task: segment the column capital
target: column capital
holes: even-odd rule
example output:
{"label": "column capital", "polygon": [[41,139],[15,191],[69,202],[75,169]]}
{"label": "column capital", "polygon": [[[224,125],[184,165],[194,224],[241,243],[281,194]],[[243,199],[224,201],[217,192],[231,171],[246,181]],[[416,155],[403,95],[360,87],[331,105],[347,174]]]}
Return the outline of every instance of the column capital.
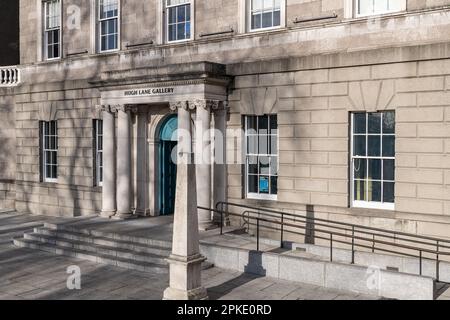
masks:
{"label": "column capital", "polygon": [[219,100],[203,99],[195,99],[189,101],[189,108],[193,110],[193,109],[200,108],[207,109],[211,110],[219,108],[220,101]]}
{"label": "column capital", "polygon": [[181,108],[187,110],[188,108],[188,102],[186,101],[178,101],[174,102],[169,102],[169,106],[172,111],[176,111]]}

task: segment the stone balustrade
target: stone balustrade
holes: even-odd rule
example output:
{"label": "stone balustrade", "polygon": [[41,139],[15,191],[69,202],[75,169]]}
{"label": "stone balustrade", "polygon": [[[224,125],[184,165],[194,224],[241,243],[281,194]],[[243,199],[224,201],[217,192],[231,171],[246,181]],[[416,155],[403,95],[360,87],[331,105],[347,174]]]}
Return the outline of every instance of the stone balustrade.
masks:
{"label": "stone balustrade", "polygon": [[0,67],[0,87],[6,87],[15,86],[19,84],[20,80],[20,69],[15,66],[7,66],[5,67]]}

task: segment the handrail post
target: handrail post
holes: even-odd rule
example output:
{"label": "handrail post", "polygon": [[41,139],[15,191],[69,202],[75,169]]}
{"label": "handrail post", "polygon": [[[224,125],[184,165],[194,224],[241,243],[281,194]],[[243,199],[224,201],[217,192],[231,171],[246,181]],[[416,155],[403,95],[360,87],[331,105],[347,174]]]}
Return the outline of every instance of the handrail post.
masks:
{"label": "handrail post", "polygon": [[355,242],[354,244],[355,237],[354,239],[355,235],[355,229],[353,224],[352,229],[352,258],[351,263],[354,264],[355,262],[355,252],[354,248]]}
{"label": "handrail post", "polygon": [[422,250],[419,250],[419,275],[422,275]]}
{"label": "handrail post", "polygon": [[436,281],[439,281],[439,241],[437,241],[436,244]]}
{"label": "handrail post", "polygon": [[259,231],[260,219],[261,218],[257,217],[257,252],[261,251],[259,249]]}
{"label": "handrail post", "polygon": [[283,249],[284,246],[283,241],[284,225],[284,214],[282,214],[281,217],[281,232],[280,247],[281,248]]}
{"label": "handrail post", "polygon": [[221,213],[220,217],[221,215],[220,226],[220,234],[223,235],[223,220],[224,222],[223,213],[224,215],[223,208],[223,202],[221,202],[221,208],[220,215]]}
{"label": "handrail post", "polygon": [[375,234],[373,234],[372,249],[372,253],[376,252],[375,251]]}
{"label": "handrail post", "polygon": [[330,260],[332,263],[333,259],[333,235],[334,234],[330,233]]}

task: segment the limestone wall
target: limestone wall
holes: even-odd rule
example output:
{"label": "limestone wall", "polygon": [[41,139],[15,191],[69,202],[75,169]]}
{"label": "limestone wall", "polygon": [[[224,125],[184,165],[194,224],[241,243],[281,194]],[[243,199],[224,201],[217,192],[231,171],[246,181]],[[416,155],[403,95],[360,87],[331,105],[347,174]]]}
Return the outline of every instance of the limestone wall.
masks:
{"label": "limestone wall", "polygon": [[[305,214],[305,205],[313,205],[316,216],[347,222],[353,222],[423,234],[449,237],[450,228],[450,59],[400,62],[348,67],[326,67],[325,61],[334,60],[337,56],[330,56],[315,64],[305,62],[296,70],[273,73],[237,75],[235,79],[235,88],[230,97],[231,113],[229,123],[230,128],[241,128],[241,114],[254,114],[253,106],[264,106],[264,112],[278,114],[279,134],[279,158],[278,202],[248,200],[244,203],[286,209],[297,208],[299,214]],[[350,208],[349,181],[350,154],[349,119],[350,111],[378,111],[394,110],[396,114],[396,172],[395,211],[374,210]],[[228,193],[230,201],[239,202],[243,197],[242,177],[243,167],[239,165],[229,166],[229,182]],[[247,71],[244,65],[229,67],[236,73]],[[368,57],[360,53],[360,58],[367,61]]]}

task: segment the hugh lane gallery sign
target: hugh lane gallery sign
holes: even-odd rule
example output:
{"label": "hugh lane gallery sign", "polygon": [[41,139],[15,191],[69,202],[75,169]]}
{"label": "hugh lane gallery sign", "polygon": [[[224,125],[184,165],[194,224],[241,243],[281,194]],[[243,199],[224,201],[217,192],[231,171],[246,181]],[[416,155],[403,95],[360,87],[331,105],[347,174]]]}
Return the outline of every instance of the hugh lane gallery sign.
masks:
{"label": "hugh lane gallery sign", "polygon": [[124,95],[125,97],[136,96],[150,96],[165,95],[169,95],[174,94],[176,88],[172,87],[159,87],[157,88],[133,89],[124,91]]}

